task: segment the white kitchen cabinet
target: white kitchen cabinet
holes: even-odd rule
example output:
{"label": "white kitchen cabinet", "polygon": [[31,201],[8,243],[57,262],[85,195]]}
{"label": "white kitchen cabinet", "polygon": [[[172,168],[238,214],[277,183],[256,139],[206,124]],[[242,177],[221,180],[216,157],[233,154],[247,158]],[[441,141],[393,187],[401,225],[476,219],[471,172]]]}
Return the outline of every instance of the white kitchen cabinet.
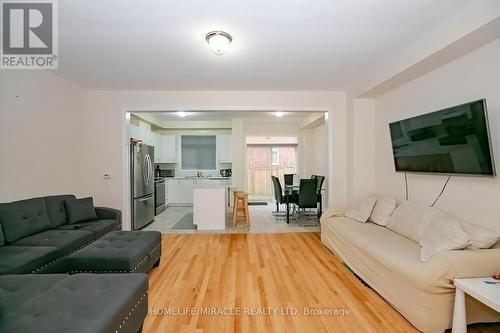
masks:
{"label": "white kitchen cabinet", "polygon": [[154,152],[154,162],[157,163],[161,163],[162,157],[161,159],[162,153],[162,137],[160,134],[153,132],[152,133],[152,139],[151,145],[153,145],[155,147]]}
{"label": "white kitchen cabinet", "polygon": [[140,127],[133,124],[130,124],[130,138],[139,139],[143,139],[139,136],[141,136],[140,131]]}
{"label": "white kitchen cabinet", "polygon": [[231,135],[217,135],[216,138],[216,151],[217,161],[220,163],[230,163],[231,161]]}
{"label": "white kitchen cabinet", "polygon": [[140,121],[139,131],[140,139],[142,139],[145,144],[151,145],[152,140],[153,142],[151,128],[150,124]]}
{"label": "white kitchen cabinet", "polygon": [[142,121],[139,121],[139,125],[137,126],[133,124],[130,124],[130,134],[131,138],[133,138],[141,140],[145,143],[149,145],[154,145],[153,143],[154,139],[150,124],[146,123]]}
{"label": "white kitchen cabinet", "polygon": [[174,205],[178,204],[181,205],[192,204],[193,200],[193,187],[196,180],[190,179],[169,179],[167,182],[168,191],[167,189],[168,195],[168,203]]}
{"label": "white kitchen cabinet", "polygon": [[180,187],[180,180],[176,179],[170,179],[166,180],[167,185],[166,188],[166,192],[168,192],[168,198],[167,200],[169,204],[178,204],[181,202],[180,199],[179,191]]}
{"label": "white kitchen cabinet", "polygon": [[171,204],[172,203],[168,200],[170,200],[169,191],[170,190],[169,185],[169,181],[167,180],[165,180],[165,207],[169,205],[167,204]]}
{"label": "white kitchen cabinet", "polygon": [[179,195],[180,197],[180,203],[187,204],[192,204],[193,200],[193,188],[195,180],[191,179],[185,179],[180,181]]}
{"label": "white kitchen cabinet", "polygon": [[175,135],[162,135],[161,138],[161,146],[160,163],[177,163],[177,136]]}

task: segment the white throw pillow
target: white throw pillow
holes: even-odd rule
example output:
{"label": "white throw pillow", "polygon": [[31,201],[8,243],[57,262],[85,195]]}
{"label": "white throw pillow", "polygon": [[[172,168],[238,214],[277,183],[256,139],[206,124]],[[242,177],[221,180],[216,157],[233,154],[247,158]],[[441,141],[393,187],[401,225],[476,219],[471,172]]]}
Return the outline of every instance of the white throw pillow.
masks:
{"label": "white throw pillow", "polygon": [[392,215],[397,206],[397,202],[395,197],[384,195],[372,195],[377,200],[369,218],[370,221],[383,226],[387,225],[389,219]]}
{"label": "white throw pillow", "polygon": [[500,237],[500,232],[495,231],[488,228],[465,222],[461,221],[460,220],[460,224],[464,231],[469,235],[470,239],[470,245],[466,248],[471,250],[482,249],[486,249],[491,247],[497,243]]}
{"label": "white throw pillow", "polygon": [[457,250],[466,248],[470,243],[469,236],[462,228],[456,219],[450,216],[443,214],[435,217],[424,233],[423,240],[420,244],[421,248],[420,255],[420,259],[425,262],[436,253],[449,250]]}
{"label": "white throw pillow", "polygon": [[416,204],[408,201],[403,201],[395,210],[391,217],[388,219],[387,228],[398,234],[416,242],[419,243],[423,240],[423,235],[428,226],[436,215],[446,215],[438,209]]}
{"label": "white throw pillow", "polygon": [[356,201],[354,205],[348,209],[345,215],[347,217],[363,223],[367,221],[374,207],[376,200],[374,197],[370,196],[368,197],[362,198]]}

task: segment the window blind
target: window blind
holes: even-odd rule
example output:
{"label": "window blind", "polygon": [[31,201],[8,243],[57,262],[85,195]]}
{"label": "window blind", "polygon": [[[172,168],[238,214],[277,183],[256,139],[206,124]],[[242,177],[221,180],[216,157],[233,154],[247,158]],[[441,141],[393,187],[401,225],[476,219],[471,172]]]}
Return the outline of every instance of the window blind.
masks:
{"label": "window blind", "polygon": [[206,136],[198,135],[181,135],[181,147],[182,163],[181,168],[184,170],[216,170],[216,135],[210,135]]}

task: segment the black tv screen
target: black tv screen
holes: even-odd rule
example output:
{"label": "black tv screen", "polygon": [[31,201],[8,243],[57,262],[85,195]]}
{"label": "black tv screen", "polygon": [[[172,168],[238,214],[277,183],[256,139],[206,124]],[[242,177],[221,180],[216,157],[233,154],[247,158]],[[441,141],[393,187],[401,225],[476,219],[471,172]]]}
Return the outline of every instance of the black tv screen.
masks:
{"label": "black tv screen", "polygon": [[495,176],[495,170],[489,133],[486,104],[484,99],[391,123],[390,128],[394,160],[396,171],[433,173],[442,174],[455,174],[485,176]]}

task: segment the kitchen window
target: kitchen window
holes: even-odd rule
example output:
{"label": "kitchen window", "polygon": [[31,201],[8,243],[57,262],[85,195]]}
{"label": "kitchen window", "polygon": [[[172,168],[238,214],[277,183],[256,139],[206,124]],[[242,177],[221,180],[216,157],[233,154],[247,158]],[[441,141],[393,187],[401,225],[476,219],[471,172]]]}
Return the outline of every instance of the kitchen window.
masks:
{"label": "kitchen window", "polygon": [[181,168],[184,170],[216,170],[216,135],[181,135],[181,161],[182,159]]}

